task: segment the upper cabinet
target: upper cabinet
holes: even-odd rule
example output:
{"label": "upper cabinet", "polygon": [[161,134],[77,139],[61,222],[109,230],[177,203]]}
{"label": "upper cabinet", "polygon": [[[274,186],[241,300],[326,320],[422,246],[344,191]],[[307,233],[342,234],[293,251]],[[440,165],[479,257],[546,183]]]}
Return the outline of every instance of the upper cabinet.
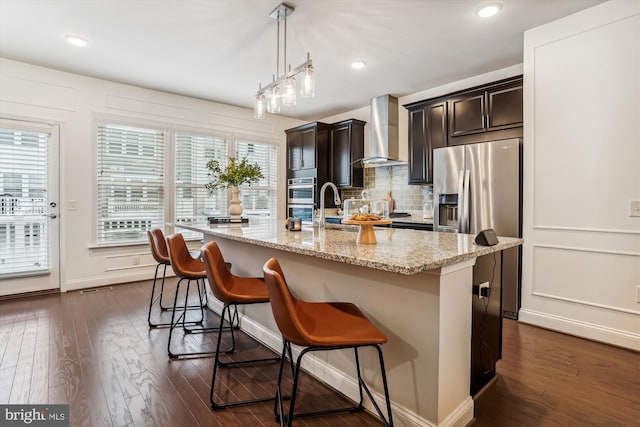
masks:
{"label": "upper cabinet", "polygon": [[483,142],[492,140],[523,137],[523,83],[522,76],[499,81],[494,83],[450,94],[445,96],[404,105],[408,112],[409,184],[427,184],[433,182],[433,150],[447,146]]}
{"label": "upper cabinet", "polygon": [[457,94],[448,99],[448,139],[449,145],[454,145],[488,141],[488,140],[522,136],[523,114],[523,87],[522,78],[508,80]]}
{"label": "upper cabinet", "polygon": [[350,119],[332,124],[317,122],[310,123],[294,128],[285,131],[287,140],[287,178],[298,177],[316,177],[319,184],[330,181],[339,187],[362,187],[364,183],[364,175],[361,163],[356,161],[364,157],[364,127],[366,122],[354,119]]}
{"label": "upper cabinet", "polygon": [[329,137],[330,125],[320,122],[314,122],[286,130],[287,148],[287,178],[293,177],[314,176],[319,178],[328,177],[329,173],[328,157],[329,149]]}
{"label": "upper cabinet", "polygon": [[333,124],[330,133],[331,157],[330,161],[331,169],[331,180],[337,187],[362,187],[364,184],[364,174],[361,162],[356,161],[364,157],[364,130],[365,122],[354,119],[351,119]]}
{"label": "upper cabinet", "polygon": [[432,153],[434,149],[447,146],[447,101],[442,99],[428,101],[411,104],[406,106],[409,112],[409,138],[408,142],[409,164],[409,184],[422,184],[431,183],[433,178],[433,162]]}

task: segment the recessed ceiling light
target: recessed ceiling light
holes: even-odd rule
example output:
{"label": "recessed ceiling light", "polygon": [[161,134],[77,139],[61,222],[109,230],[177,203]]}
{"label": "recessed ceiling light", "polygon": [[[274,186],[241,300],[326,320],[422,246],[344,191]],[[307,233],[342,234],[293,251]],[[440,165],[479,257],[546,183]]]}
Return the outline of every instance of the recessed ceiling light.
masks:
{"label": "recessed ceiling light", "polygon": [[357,70],[365,68],[367,64],[366,61],[362,60],[356,60],[352,62],[351,65],[352,68]]}
{"label": "recessed ceiling light", "polygon": [[477,8],[475,12],[477,16],[484,18],[487,18],[493,16],[498,13],[501,9],[503,4],[499,3],[489,3],[491,4],[486,4],[481,6]]}
{"label": "recessed ceiling light", "polygon": [[66,37],[65,35],[65,40],[70,44],[77,47],[85,47],[89,45],[88,41],[80,37],[72,35],[67,35]]}

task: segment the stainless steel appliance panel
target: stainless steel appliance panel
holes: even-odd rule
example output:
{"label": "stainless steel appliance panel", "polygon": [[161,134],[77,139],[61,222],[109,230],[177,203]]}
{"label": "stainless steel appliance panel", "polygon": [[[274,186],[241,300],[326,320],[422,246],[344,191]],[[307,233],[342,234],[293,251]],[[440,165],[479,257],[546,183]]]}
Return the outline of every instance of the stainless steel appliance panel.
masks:
{"label": "stainless steel appliance panel", "polygon": [[512,237],[518,237],[520,216],[519,207],[520,189],[519,172],[520,144],[518,139],[512,139],[465,146],[465,162],[466,168],[470,173],[467,195],[468,199],[468,207],[466,211],[469,223],[468,234],[475,234],[482,230],[489,228],[494,229],[497,235]]}
{"label": "stainless steel appliance panel", "polygon": [[[518,138],[470,145],[434,149],[434,231],[454,231],[475,234],[484,229],[493,228],[499,236],[521,237],[521,142]],[[503,314],[509,317],[517,318],[520,298],[521,248],[513,248],[502,253],[502,294]],[[451,214],[453,209],[457,209],[458,225],[456,228],[447,218],[442,218],[443,212]],[[457,196],[457,205],[453,206],[454,196]],[[443,202],[450,205],[443,206]]]}
{"label": "stainless steel appliance panel", "polygon": [[[464,174],[465,166],[465,155],[464,146],[450,147],[433,150],[434,163],[433,186],[434,214],[433,225],[434,231],[458,231],[459,227],[456,220],[456,225],[451,224],[452,217],[448,218],[442,217],[447,214],[453,215],[455,209],[456,216],[460,215],[461,207],[459,204],[461,188],[460,175]],[[445,207],[443,202],[456,203],[456,204]]]}
{"label": "stainless steel appliance panel", "polygon": [[504,316],[513,319],[517,319],[520,306],[520,297],[521,261],[522,257],[521,252],[521,247],[515,247],[502,251],[502,311]]}
{"label": "stainless steel appliance panel", "polygon": [[[470,174],[469,185],[467,193],[468,201],[469,227],[467,233],[476,234],[480,231],[489,228],[493,228],[498,236],[520,237],[520,201],[521,179],[520,168],[521,148],[520,139],[509,139],[465,146],[465,157],[466,167]],[[516,318],[519,307],[520,292],[521,248],[513,248],[502,252],[502,310],[507,317]]]}
{"label": "stainless steel appliance panel", "polygon": [[316,184],[316,179],[313,177],[306,177],[304,178],[292,178],[287,181],[287,202],[291,204],[315,204]]}

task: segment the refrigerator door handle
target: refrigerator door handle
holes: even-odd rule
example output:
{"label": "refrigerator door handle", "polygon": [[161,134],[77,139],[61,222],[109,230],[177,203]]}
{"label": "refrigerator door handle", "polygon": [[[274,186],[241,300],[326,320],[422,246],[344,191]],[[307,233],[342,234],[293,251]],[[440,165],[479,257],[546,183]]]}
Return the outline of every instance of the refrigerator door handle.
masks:
{"label": "refrigerator door handle", "polygon": [[470,174],[470,170],[466,170],[464,176],[463,205],[464,203],[463,221],[463,225],[462,232],[468,234],[470,231]]}
{"label": "refrigerator door handle", "polygon": [[465,207],[464,188],[464,179],[465,171],[460,169],[458,179],[458,210],[457,215],[458,223],[457,232],[463,232],[463,215]]}

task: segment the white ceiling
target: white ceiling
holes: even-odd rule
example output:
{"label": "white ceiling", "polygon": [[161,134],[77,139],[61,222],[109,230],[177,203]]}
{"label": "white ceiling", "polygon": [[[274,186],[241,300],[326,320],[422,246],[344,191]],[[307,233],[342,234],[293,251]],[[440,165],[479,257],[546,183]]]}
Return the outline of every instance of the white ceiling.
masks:
{"label": "white ceiling", "polygon": [[[259,84],[269,83],[276,67],[276,21],[268,15],[280,2],[276,0],[0,0],[0,56],[28,63],[168,92],[250,108]],[[476,7],[488,1],[462,0],[288,0],[296,11],[288,18],[287,57],[293,67],[303,63],[309,50],[316,70],[316,98],[299,99],[296,107],[283,107],[282,114],[306,120],[317,119],[368,105],[370,98],[387,93],[402,96],[486,72],[522,63],[523,31],[597,4],[601,0],[501,0],[503,10],[493,18],[481,19],[474,14]],[[90,40],[90,46],[82,50],[67,45],[63,39],[66,34],[75,34]],[[363,71],[351,70],[350,63],[357,58],[365,59],[369,65]]]}

